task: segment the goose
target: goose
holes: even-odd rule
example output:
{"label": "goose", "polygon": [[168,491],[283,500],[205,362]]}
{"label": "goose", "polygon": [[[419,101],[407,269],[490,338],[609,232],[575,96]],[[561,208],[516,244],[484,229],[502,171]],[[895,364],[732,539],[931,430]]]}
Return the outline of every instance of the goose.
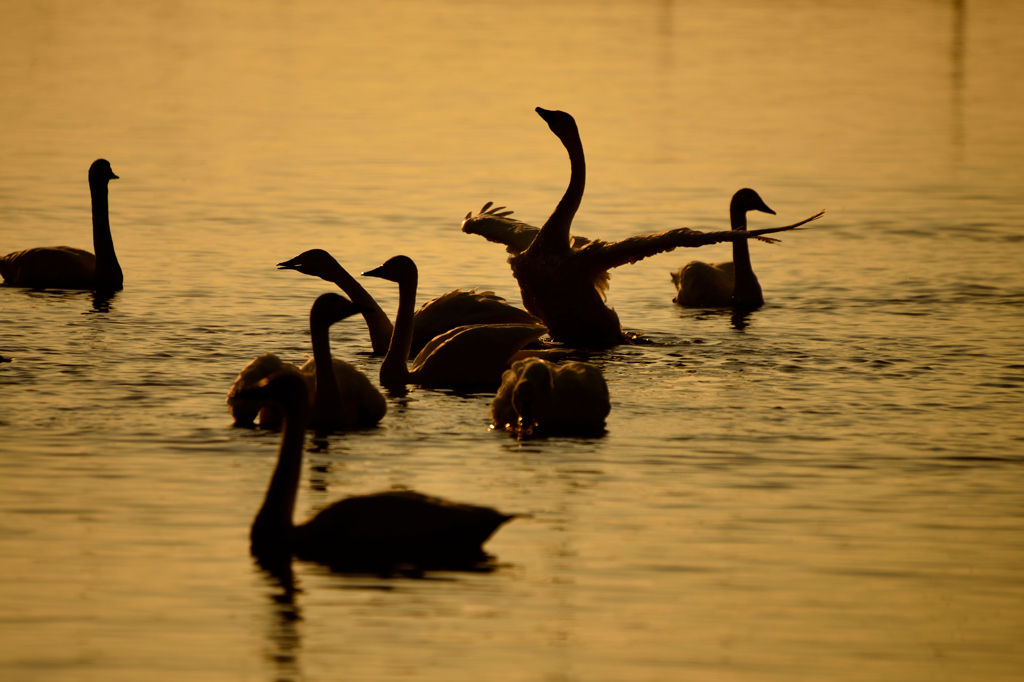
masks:
{"label": "goose", "polygon": [[309,416],[308,389],[302,377],[288,371],[276,374],[240,391],[235,398],[257,406],[273,403],[283,414],[283,427],[278,459],[263,502],[250,528],[251,552],[261,563],[272,565],[288,562],[292,556],[344,570],[380,569],[409,564],[422,568],[446,568],[465,567],[486,558],[481,545],[502,525],[515,517],[488,507],[458,503],[408,490],[392,490],[343,499],[328,506],[304,523],[296,526],[293,519],[301,471],[306,420]]}
{"label": "goose", "polygon": [[640,235],[614,242],[570,237],[570,227],[583,197],[586,171],[584,151],[576,122],[568,113],[539,108],[535,109],[567,150],[571,168],[569,186],[552,214],[539,230],[509,217],[510,212],[487,205],[476,215],[468,214],[462,224],[462,232],[481,235],[490,241],[504,244],[511,255],[509,261],[514,276],[518,281],[526,309],[541,319],[554,340],[574,347],[607,348],[626,341],[618,316],[605,302],[611,269],[680,247],[697,247],[714,243],[754,238],[771,243],[779,241],[764,234],[794,229],[821,216],[823,212],[794,225],[750,231],[701,232],[687,228],[679,228],[660,233]]}
{"label": "goose", "polygon": [[569,362],[558,365],[542,358],[530,357],[515,362],[504,374],[491,406],[492,428],[505,430],[520,438],[527,437],[535,433],[578,432],[596,433],[602,431],[611,408],[607,384],[599,368],[584,362]]}
{"label": "goose", "polygon": [[460,326],[434,338],[416,355],[410,370],[407,360],[412,339],[413,312],[418,281],[418,271],[414,261],[400,254],[362,275],[377,277],[399,283],[399,303],[392,339],[380,370],[380,383],[387,387],[396,387],[411,383],[427,387],[480,387],[497,385],[508,363],[520,357],[515,355],[527,344],[537,339],[548,330],[541,324],[483,324]]}
{"label": "goose", "polygon": [[[414,330],[410,353],[417,354],[433,337],[457,327],[472,324],[536,324],[541,321],[529,313],[506,303],[504,299],[489,291],[480,292],[476,288],[469,290],[456,289],[426,303],[414,312]],[[364,316],[370,335],[374,355],[386,355],[393,331],[393,325],[379,305],[354,277],[350,275],[330,253],[321,249],[312,249],[277,265],[278,269],[293,270],[335,283],[357,304],[365,309]]]}
{"label": "goose", "polygon": [[47,288],[116,291],[123,289],[123,274],[115,253],[110,227],[108,208],[108,181],[119,177],[113,173],[110,163],[104,159],[98,159],[91,164],[88,175],[92,206],[93,238],[95,254],[81,249],[66,246],[50,247],[38,247],[10,253],[0,258],[0,273],[6,285],[39,289]]}
{"label": "goose", "polygon": [[351,364],[330,355],[329,329],[332,324],[364,310],[339,294],[327,293],[317,297],[310,311],[310,327],[314,355],[300,367],[284,362],[277,356],[269,353],[257,357],[243,369],[229,391],[227,401],[237,426],[251,426],[258,415],[262,428],[278,428],[281,414],[266,406],[254,406],[251,401],[240,399],[239,395],[268,376],[285,373],[303,378],[313,401],[311,425],[321,431],[374,426],[385,416],[387,408],[385,398],[366,376]]}
{"label": "goose", "polygon": [[[756,309],[764,304],[762,289],[751,265],[747,241],[733,241],[733,261],[711,264],[698,261],[691,261],[672,274],[672,279],[677,289],[677,296],[672,300],[682,306],[693,307],[731,307],[743,309]],[[755,210],[774,215],[775,211],[769,208],[755,190],[745,188],[735,192],[730,205],[731,226],[733,230],[747,230],[747,212]]]}

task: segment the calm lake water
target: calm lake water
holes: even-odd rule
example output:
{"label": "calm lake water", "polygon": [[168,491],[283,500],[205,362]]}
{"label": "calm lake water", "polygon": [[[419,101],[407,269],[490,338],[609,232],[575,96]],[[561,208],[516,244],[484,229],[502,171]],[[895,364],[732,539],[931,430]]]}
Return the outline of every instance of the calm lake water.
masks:
{"label": "calm lake water", "polygon": [[[91,246],[87,168],[99,156],[112,162],[111,221],[126,288],[105,303],[84,292],[0,291],[0,387],[0,676],[5,680],[744,680],[1019,680],[1024,674],[1024,356],[1024,118],[1024,5],[994,1],[466,2],[99,2],[5,3],[0,10],[0,253],[41,245]],[[678,251],[615,270],[609,300],[628,329],[644,331],[655,343],[590,354],[609,380],[613,406],[604,438],[516,441],[487,429],[490,396],[415,389],[393,398],[379,428],[310,441],[299,502],[302,517],[341,497],[399,486],[524,514],[487,543],[500,568],[492,573],[436,573],[421,579],[342,575],[298,562],[292,599],[248,555],[248,530],[277,456],[277,433],[232,429],[224,395],[242,365],[265,351],[299,362],[310,351],[307,310],[328,283],[273,266],[309,248],[326,248],[355,273],[402,252],[419,262],[421,301],[457,287],[481,286],[520,302],[502,247],[459,232],[461,217],[492,199],[539,226],[564,192],[570,167],[564,150],[533,108],[568,110],[579,122],[588,161],[588,189],[573,230],[606,240],[682,226],[725,230],[731,193],[752,186],[779,215],[751,214],[752,228],[789,224],[826,208],[815,228],[751,250],[768,305],[744,318],[676,307],[669,273],[691,259],[728,260],[729,246]],[[332,331],[333,351],[377,376],[364,325],[349,319]],[[397,286],[375,279],[365,285],[389,312],[397,307]]]}

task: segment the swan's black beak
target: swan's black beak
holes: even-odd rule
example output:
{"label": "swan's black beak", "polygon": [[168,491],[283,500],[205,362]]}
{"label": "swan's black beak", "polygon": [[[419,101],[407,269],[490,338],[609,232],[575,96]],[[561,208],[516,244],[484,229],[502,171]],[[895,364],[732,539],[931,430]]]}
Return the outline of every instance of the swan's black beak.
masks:
{"label": "swan's black beak", "polygon": [[384,266],[382,265],[377,268],[367,271],[361,273],[362,276],[367,276],[374,277],[385,278],[382,271]]}
{"label": "swan's black beak", "polygon": [[535,110],[547,123],[551,124],[553,119],[552,115],[555,111],[544,109],[540,107],[536,107]]}
{"label": "swan's black beak", "polygon": [[299,270],[299,263],[296,263],[297,259],[294,258],[287,261],[282,262],[278,263],[276,267],[279,269],[286,269]]}
{"label": "swan's black beak", "polygon": [[763,212],[774,215],[776,215],[776,212],[770,208],[760,199],[759,205],[753,207],[753,209],[758,211]]}
{"label": "swan's black beak", "polygon": [[109,178],[110,179],[119,179],[119,176],[118,176],[111,171]]}

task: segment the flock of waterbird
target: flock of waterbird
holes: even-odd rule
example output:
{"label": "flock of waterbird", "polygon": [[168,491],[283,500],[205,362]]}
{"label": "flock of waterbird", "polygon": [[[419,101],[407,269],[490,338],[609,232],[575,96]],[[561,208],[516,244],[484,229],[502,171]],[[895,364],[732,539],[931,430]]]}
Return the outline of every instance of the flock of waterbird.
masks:
{"label": "flock of waterbird", "polygon": [[[476,566],[486,558],[481,546],[502,524],[515,517],[487,507],[455,503],[404,489],[346,498],[327,507],[301,526],[293,522],[306,429],[322,432],[375,426],[387,413],[387,400],[358,368],[331,355],[329,327],[358,313],[365,318],[373,354],[383,355],[378,383],[390,391],[413,384],[425,387],[497,390],[491,406],[492,428],[505,429],[520,438],[560,432],[601,433],[610,410],[608,387],[599,368],[584,362],[560,362],[571,349],[601,349],[632,341],[605,300],[611,269],[672,249],[732,241],[733,262],[710,264],[692,261],[671,275],[678,291],[673,301],[682,306],[751,309],[764,305],[762,290],[751,265],[747,240],[779,241],[765,234],[797,229],[824,213],[785,227],[746,230],[746,213],[754,210],[774,214],[755,191],[741,188],[731,200],[731,230],[707,233],[684,228],[609,242],[569,234],[584,192],[586,169],[580,134],[572,115],[537,107],[537,111],[566,148],[572,165],[569,186],[551,216],[540,229],[509,217],[512,212],[488,203],[476,214],[467,214],[461,230],[504,245],[526,309],[514,308],[492,292],[454,290],[416,308],[418,269],[411,259],[400,254],[362,275],[397,283],[400,303],[393,323],[369,293],[329,252],[315,248],[277,265],[279,269],[296,271],[335,283],[348,297],[326,292],[315,300],[308,315],[314,356],[299,368],[267,352],[243,367],[226,398],[236,425],[282,429],[279,457],[264,500],[251,528],[251,552],[264,565],[286,565],[293,557],[320,562],[342,570],[389,571],[408,566],[420,569]],[[0,272],[7,286],[115,291],[123,288],[123,275],[114,250],[108,214],[108,182],[117,178],[106,159],[95,160],[89,170],[95,254],[72,247],[33,248],[0,257]]]}

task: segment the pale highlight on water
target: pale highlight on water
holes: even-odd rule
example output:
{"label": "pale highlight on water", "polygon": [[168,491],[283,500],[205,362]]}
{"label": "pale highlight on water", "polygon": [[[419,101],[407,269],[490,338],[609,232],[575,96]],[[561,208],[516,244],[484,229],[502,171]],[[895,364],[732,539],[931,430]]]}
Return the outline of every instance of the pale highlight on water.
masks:
{"label": "pale highlight on water", "polygon": [[[110,222],[125,285],[113,298],[0,288],[0,379],[0,678],[7,680],[834,680],[1016,680],[1024,669],[1024,491],[1022,201],[1024,10],[1010,3],[905,1],[885,4],[792,2],[422,3],[9,3],[0,12],[0,254],[40,245],[91,248],[87,167],[98,157],[111,161]],[[778,215],[750,214],[750,229],[789,224],[826,209],[810,229],[749,250],[767,305],[748,315],[676,307],[670,274],[689,260],[728,261],[729,245],[677,251],[614,270],[608,299],[626,328],[654,342],[579,355],[604,371],[612,403],[605,437],[516,440],[488,429],[490,394],[419,390],[392,397],[380,427],[308,441],[297,515],[301,520],[338,498],[398,486],[532,516],[511,521],[486,544],[498,570],[398,578],[344,575],[298,562],[290,595],[249,557],[248,531],[274,465],[278,434],[232,428],[224,396],[241,367],[265,351],[299,364],[310,351],[308,308],[334,285],[274,266],[310,248],[327,249],[353,274],[405,253],[420,266],[420,300],[474,285],[520,302],[502,247],[459,231],[460,219],[492,199],[533,225],[543,224],[569,182],[567,153],[534,112],[536,106],[570,112],[579,125],[589,169],[575,232],[609,240],[671,228],[726,229],[731,194],[751,186]],[[366,328],[354,317],[332,328],[331,350],[377,379]],[[368,278],[363,284],[393,317],[398,287]]]}

